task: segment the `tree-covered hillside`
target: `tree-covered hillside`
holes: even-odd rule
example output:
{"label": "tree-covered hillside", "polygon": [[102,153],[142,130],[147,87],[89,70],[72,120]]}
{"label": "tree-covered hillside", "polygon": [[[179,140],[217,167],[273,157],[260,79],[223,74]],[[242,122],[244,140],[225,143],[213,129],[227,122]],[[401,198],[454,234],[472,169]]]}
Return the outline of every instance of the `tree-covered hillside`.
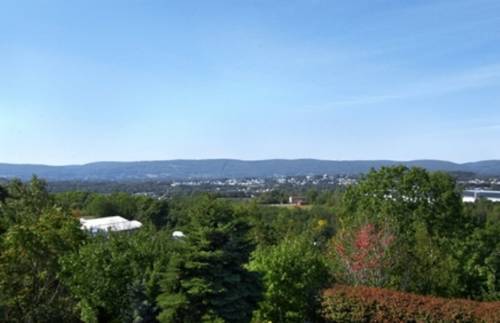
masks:
{"label": "tree-covered hillside", "polygon": [[0,164],[0,178],[10,178],[17,177],[23,179],[28,179],[34,174],[51,181],[70,180],[90,180],[94,181],[105,180],[117,181],[132,180],[205,178],[230,178],[317,175],[327,174],[334,175],[342,174],[355,175],[369,172],[373,168],[378,169],[383,166],[404,165],[408,167],[418,166],[431,171],[462,172],[470,172],[479,175],[487,175],[500,176],[500,161],[494,160],[460,164],[445,161],[433,160],[398,161],[383,160],[351,161],[335,161],[308,159],[285,160],[283,159],[248,161],[228,159],[212,159],[208,160],[177,160],[130,162],[100,162],[81,165],[61,166]]}

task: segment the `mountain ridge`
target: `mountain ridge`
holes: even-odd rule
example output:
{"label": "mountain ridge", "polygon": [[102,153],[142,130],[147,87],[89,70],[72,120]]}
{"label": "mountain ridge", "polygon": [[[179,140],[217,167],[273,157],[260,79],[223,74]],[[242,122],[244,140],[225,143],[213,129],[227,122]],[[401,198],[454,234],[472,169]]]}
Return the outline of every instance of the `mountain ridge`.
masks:
{"label": "mountain ridge", "polygon": [[431,171],[464,172],[474,173],[483,176],[500,176],[500,160],[486,160],[474,162],[458,163],[443,160],[425,159],[404,161],[388,160],[334,160],[312,159],[275,159],[255,160],[221,159],[181,159],[150,161],[107,161],[95,162],[79,165],[63,165],[59,166],[39,164],[22,164],[0,163],[0,178],[19,178],[24,180],[29,179],[33,174],[50,181],[73,180],[106,180],[115,181],[165,179],[210,178],[227,178],[288,176],[329,174],[334,175],[353,175],[365,173],[372,168],[379,168],[383,166],[404,165],[410,167],[416,166],[425,168]]}

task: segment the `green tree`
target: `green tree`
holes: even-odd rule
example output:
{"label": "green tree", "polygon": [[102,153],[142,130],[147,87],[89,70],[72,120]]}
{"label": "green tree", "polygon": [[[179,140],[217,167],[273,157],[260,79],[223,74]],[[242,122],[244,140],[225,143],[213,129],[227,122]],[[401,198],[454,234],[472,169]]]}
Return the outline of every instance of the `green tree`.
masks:
{"label": "green tree", "polygon": [[0,206],[0,233],[5,232],[9,226],[16,224],[31,224],[36,222],[41,214],[48,208],[50,208],[54,205],[54,201],[52,197],[47,191],[45,181],[41,180],[34,176],[28,183],[24,183],[19,180],[14,180],[10,182],[6,188],[7,193],[3,202]]}
{"label": "green tree", "polygon": [[73,294],[79,301],[78,306],[81,312],[80,317],[84,322],[125,321],[131,321],[130,304],[131,292],[130,283],[133,277],[129,257],[130,250],[127,242],[112,234],[109,238],[99,236],[80,248],[80,250],[63,260],[64,272],[64,279]]}
{"label": "green tree", "polygon": [[229,204],[207,197],[203,197],[193,203],[186,215],[190,218],[188,224],[182,229],[186,235],[185,239],[177,241],[177,250],[172,257],[167,271],[161,285],[163,293],[157,299],[162,310],[158,318],[162,322],[190,322],[211,321],[248,322],[260,295],[258,275],[247,270],[244,266],[247,262],[253,246],[247,236],[250,228],[246,221],[237,215],[235,211]]}
{"label": "green tree", "polygon": [[[342,200],[343,211],[340,215],[343,221],[356,221],[363,217],[367,217],[375,222],[380,221],[384,222],[389,221],[398,229],[400,235],[407,233],[413,222],[418,221],[425,225],[430,235],[434,236],[457,237],[463,237],[466,228],[464,214],[462,207],[461,196],[457,189],[454,179],[449,175],[440,172],[430,173],[420,168],[409,168],[402,166],[395,167],[384,167],[377,171],[372,171],[357,185],[351,186],[346,192]],[[414,234],[410,233],[409,238]]]}
{"label": "green tree", "polygon": [[1,185],[0,186],[0,203],[3,203],[6,199],[8,197],[8,193],[6,188]]}
{"label": "green tree", "polygon": [[470,220],[464,214],[460,195],[456,188],[456,184],[452,177],[442,172],[430,173],[423,169],[399,166],[395,167],[383,168],[377,171],[373,170],[356,185],[349,188],[343,197],[340,218],[341,230],[348,230],[362,223],[370,223],[376,226],[389,226],[396,239],[390,252],[395,260],[391,270],[391,277],[387,286],[409,291],[446,296],[458,295],[460,288],[456,283],[461,275],[458,264],[462,256],[460,247],[464,238],[470,234]]}
{"label": "green tree", "polygon": [[309,189],[308,189],[305,195],[306,195],[306,199],[307,203],[312,204],[316,204],[319,196],[319,193],[317,189],[311,188]]}
{"label": "green tree", "polygon": [[326,264],[311,240],[302,237],[291,239],[286,239],[277,245],[257,250],[252,257],[249,268],[263,275],[264,291],[263,299],[254,315],[256,321],[291,322],[318,321],[319,298],[319,292],[329,281],[329,277]]}
{"label": "green tree", "polygon": [[265,192],[259,195],[258,198],[259,203],[264,204],[278,204],[287,203],[288,199],[288,195],[283,191],[279,189],[272,189],[271,191],[267,192]]}
{"label": "green tree", "polygon": [[163,232],[158,232],[150,228],[144,228],[131,234],[117,233],[110,233],[92,238],[76,252],[65,257],[62,262],[64,280],[78,302],[81,320],[85,322],[122,322],[126,321],[145,322],[152,322],[159,311],[156,305],[156,298],[159,293],[159,281],[162,273],[165,269],[169,255],[170,236]]}
{"label": "green tree", "polygon": [[119,215],[119,211],[115,203],[108,196],[104,195],[97,194],[92,196],[92,197],[85,207],[83,211],[85,215],[93,217],[105,217]]}
{"label": "green tree", "polygon": [[92,199],[95,194],[87,192],[75,191],[67,191],[69,192],[57,193],[54,195],[57,204],[69,210],[82,210],[88,203]]}
{"label": "green tree", "polygon": [[137,217],[138,220],[144,223],[151,223],[158,229],[164,228],[170,221],[170,206],[167,200],[159,200],[148,197],[139,197],[137,201],[138,206],[137,207],[138,210]]}
{"label": "green tree", "polygon": [[407,267],[414,268],[411,272],[411,279],[406,279],[405,284],[408,290],[419,291],[428,294],[452,297],[462,296],[461,284],[460,247],[459,241],[445,242],[440,243],[440,239],[430,235],[425,225],[416,221],[414,224],[414,244],[411,249],[405,248],[409,251],[407,255],[403,254],[396,254],[405,262],[399,261],[398,265],[405,267],[399,269],[400,272],[405,272]]}
{"label": "green tree", "polygon": [[475,222],[475,227],[473,233],[464,239],[463,248],[461,248],[463,254],[462,261],[460,265],[463,269],[463,283],[466,296],[482,300],[500,300],[500,238],[500,222],[498,217],[500,213],[493,203],[485,201],[479,201],[467,207],[474,209],[468,211],[472,212]]}
{"label": "green tree", "polygon": [[77,249],[85,237],[79,227],[78,221],[64,214],[60,210],[53,208],[42,211],[35,223],[12,224],[2,237],[0,247],[0,303],[3,308],[3,316],[0,320],[8,322],[43,322],[72,321],[76,319],[73,312],[74,302],[70,294],[60,280],[60,274],[61,268],[59,262],[62,256]]}

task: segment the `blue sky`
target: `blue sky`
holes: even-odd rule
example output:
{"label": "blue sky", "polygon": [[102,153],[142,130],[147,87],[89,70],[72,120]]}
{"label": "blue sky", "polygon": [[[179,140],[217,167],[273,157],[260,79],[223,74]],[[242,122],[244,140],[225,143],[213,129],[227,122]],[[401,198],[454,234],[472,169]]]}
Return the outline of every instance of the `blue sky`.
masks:
{"label": "blue sky", "polygon": [[252,159],[284,158],[359,159],[392,159],[403,160],[427,158],[445,159],[459,162],[500,158],[500,2],[496,0],[404,1],[265,0],[191,1],[130,0],[111,1],[1,0],[0,6],[0,162],[23,163],[70,164],[104,160],[152,160],[186,158],[229,158]]}

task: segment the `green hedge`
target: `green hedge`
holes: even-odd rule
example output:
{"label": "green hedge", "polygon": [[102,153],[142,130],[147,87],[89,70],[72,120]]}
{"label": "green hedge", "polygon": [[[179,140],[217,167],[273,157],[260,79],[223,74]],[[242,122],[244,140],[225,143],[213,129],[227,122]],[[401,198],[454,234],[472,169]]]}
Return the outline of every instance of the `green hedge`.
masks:
{"label": "green hedge", "polygon": [[423,296],[384,289],[365,287],[355,287],[338,285],[323,292],[323,316],[327,322],[500,322],[500,302],[480,302],[458,299],[447,299],[428,296]]}

